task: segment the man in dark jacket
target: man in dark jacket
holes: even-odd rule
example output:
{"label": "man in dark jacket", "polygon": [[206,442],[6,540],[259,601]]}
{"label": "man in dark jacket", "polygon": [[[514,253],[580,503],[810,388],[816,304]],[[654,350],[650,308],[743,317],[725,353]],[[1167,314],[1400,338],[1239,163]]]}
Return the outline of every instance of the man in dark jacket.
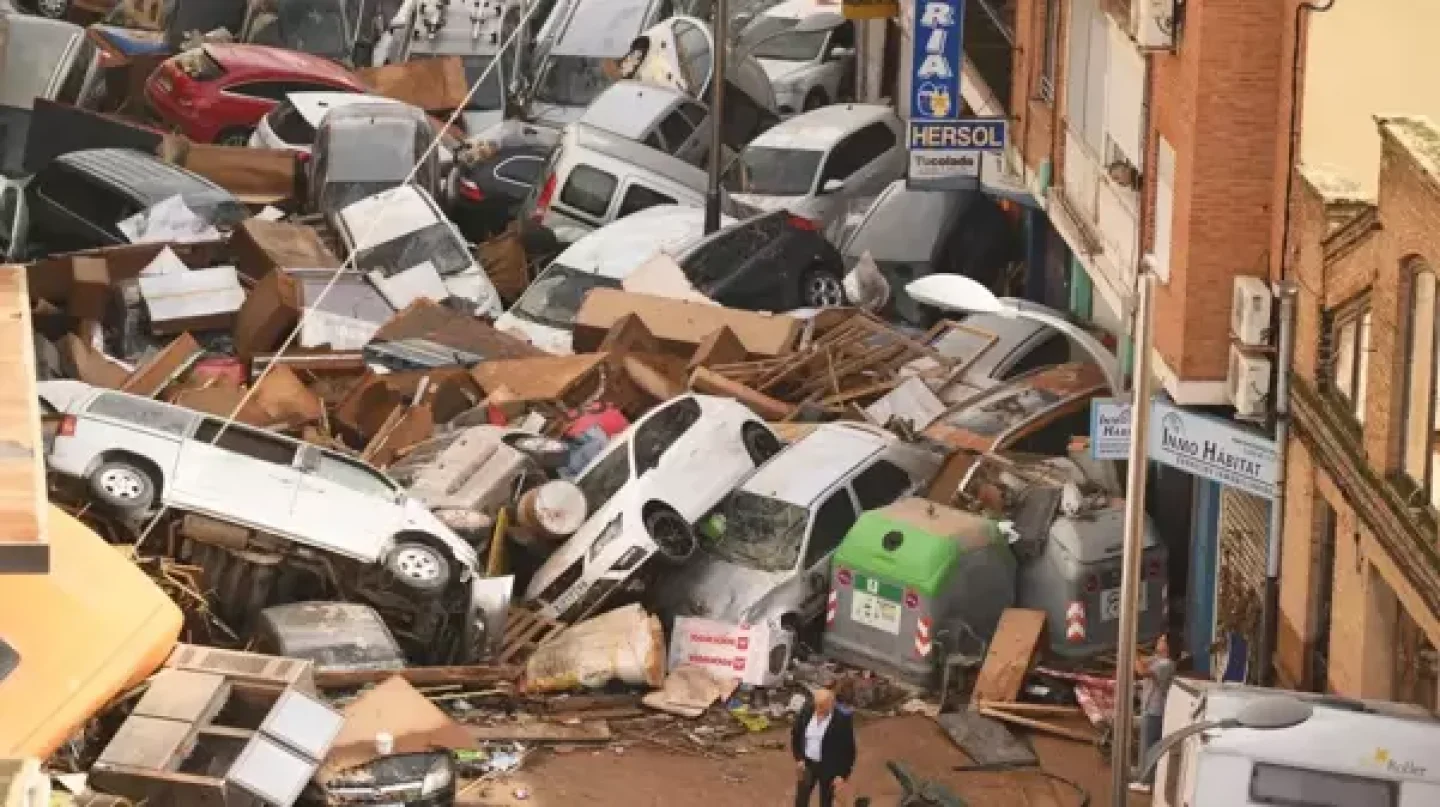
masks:
{"label": "man in dark jacket", "polygon": [[819,785],[820,807],[832,807],[835,794],[845,789],[856,759],[856,743],[850,710],[837,708],[834,693],[827,689],[816,689],[813,694],[812,703],[798,714],[792,730],[791,744],[799,781],[795,807],[809,807],[811,792]]}

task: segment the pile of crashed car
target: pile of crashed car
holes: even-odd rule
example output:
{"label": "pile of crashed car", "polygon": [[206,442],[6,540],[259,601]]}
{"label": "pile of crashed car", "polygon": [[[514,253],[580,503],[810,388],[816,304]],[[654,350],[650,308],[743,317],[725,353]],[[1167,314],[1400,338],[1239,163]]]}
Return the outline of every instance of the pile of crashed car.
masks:
{"label": "pile of crashed car", "polygon": [[[748,8],[736,19],[721,138],[726,167],[720,230],[704,232],[713,39],[708,4],[628,0],[358,2],[311,0],[233,2],[37,0],[35,14],[1,14],[6,114],[0,245],[27,277],[51,501],[129,555],[77,537],[72,557],[94,557],[94,596],[147,608],[129,624],[119,608],[73,635],[106,655],[84,696],[0,728],[0,755],[49,756],[81,731],[102,732],[92,787],[132,798],[156,798],[159,772],[224,779],[264,803],[287,807],[301,791],[265,788],[247,744],[264,734],[315,772],[335,737],[304,746],[280,736],[281,708],[334,711],[313,696],[316,678],[377,683],[375,673],[435,668],[436,681],[528,681],[531,689],[662,683],[667,664],[767,688],[812,653],[926,687],[956,653],[979,659],[1003,611],[1015,605],[1045,612],[1047,652],[1081,658],[1114,646],[1118,607],[1122,474],[1087,451],[1090,400],[1111,395],[1105,369],[1077,360],[1065,336],[1029,321],[986,315],[948,318],[905,295],[905,283],[929,273],[964,274],[997,289],[1008,280],[1016,238],[1002,206],[978,193],[918,193],[905,189],[902,123],[889,106],[854,104],[854,27],[827,6],[797,0]],[[143,697],[118,732],[95,719],[163,664],[162,674],[187,678],[197,711],[159,762],[118,751],[159,737]],[[556,648],[615,613],[650,626],[660,663],[599,677]],[[1165,549],[1147,536],[1142,634],[1160,631],[1167,594]],[[245,728],[204,729],[261,679],[277,686]],[[196,733],[231,750],[194,752]],[[430,779],[429,762],[394,775]],[[305,672],[266,663],[301,658]]]}

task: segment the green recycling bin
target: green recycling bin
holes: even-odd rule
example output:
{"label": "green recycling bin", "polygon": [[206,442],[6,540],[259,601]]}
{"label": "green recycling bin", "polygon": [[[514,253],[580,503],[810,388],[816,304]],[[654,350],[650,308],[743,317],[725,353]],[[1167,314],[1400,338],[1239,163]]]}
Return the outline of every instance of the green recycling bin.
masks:
{"label": "green recycling bin", "polygon": [[933,684],[939,661],[950,652],[982,653],[1003,611],[1015,603],[1016,561],[996,521],[919,498],[909,498],[863,514],[847,534],[832,558],[823,651],[837,661],[894,676],[919,687]]}

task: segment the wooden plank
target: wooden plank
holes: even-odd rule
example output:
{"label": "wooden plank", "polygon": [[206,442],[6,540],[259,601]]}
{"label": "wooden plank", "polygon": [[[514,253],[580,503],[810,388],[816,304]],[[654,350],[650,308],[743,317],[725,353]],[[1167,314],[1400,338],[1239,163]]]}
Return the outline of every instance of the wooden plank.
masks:
{"label": "wooden plank", "polygon": [[474,738],[480,742],[503,741],[513,741],[539,743],[549,742],[564,743],[607,742],[613,737],[608,725],[605,721],[585,721],[578,724],[570,725],[550,723],[528,723],[507,725],[467,727]]}
{"label": "wooden plank", "polygon": [[1003,612],[978,677],[972,696],[972,702],[998,701],[1012,702],[1017,699],[1025,676],[1033,663],[1044,629],[1045,611],[1011,608]]}
{"label": "wooden plank", "polygon": [[43,573],[49,570],[49,550],[46,532],[48,512],[39,407],[36,389],[35,357],[26,270],[22,265],[0,267],[0,305],[5,311],[0,320],[0,573]]}
{"label": "wooden plank", "polygon": [[399,670],[347,670],[315,671],[316,687],[323,689],[352,688],[381,682],[393,676],[399,676],[415,686],[425,686],[449,684],[483,687],[509,683],[519,677],[523,671],[513,667],[485,665],[469,666],[444,666],[412,667]]}
{"label": "wooden plank", "polygon": [[1083,710],[1078,706],[991,701],[981,701],[976,704],[981,708],[994,708],[1017,714],[1065,716],[1082,716]]}
{"label": "wooden plank", "polygon": [[1095,743],[1096,736],[1092,733],[1078,730],[1006,712],[1000,709],[988,708],[980,708],[979,714],[993,719],[1085,743]]}

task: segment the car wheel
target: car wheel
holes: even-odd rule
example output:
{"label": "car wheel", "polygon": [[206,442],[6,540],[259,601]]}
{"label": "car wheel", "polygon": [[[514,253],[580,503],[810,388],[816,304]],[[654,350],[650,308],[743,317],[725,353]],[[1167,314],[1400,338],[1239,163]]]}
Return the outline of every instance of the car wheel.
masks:
{"label": "car wheel", "polygon": [[246,127],[232,127],[222,131],[216,136],[215,144],[225,146],[240,147],[244,147],[248,146],[253,129]]}
{"label": "car wheel", "polygon": [[829,104],[829,100],[823,90],[819,88],[814,88],[806,96],[803,102],[802,111],[809,111],[823,107]]}
{"label": "car wheel", "polygon": [[90,490],[104,505],[127,514],[141,513],[151,508],[156,497],[156,483],[148,472],[132,462],[119,459],[103,461],[90,477]]}
{"label": "car wheel", "polygon": [[757,467],[780,452],[781,445],[778,439],[767,428],[755,423],[747,423],[742,429],[742,441],[749,457]]}
{"label": "car wheel", "polygon": [[800,294],[802,306],[814,308],[836,307],[844,305],[845,299],[842,278],[831,270],[815,268],[806,272],[801,281]]}
{"label": "car wheel", "polygon": [[672,563],[684,563],[693,553],[697,545],[697,540],[692,528],[678,513],[666,507],[656,507],[645,516],[644,523],[647,533],[656,544],[662,557]]}
{"label": "car wheel", "polygon": [[451,581],[450,561],[441,550],[428,544],[415,541],[400,541],[386,559],[386,569],[399,583],[418,591],[429,592],[441,590]]}
{"label": "car wheel", "polygon": [[69,7],[69,0],[36,0],[35,8],[38,15],[49,19],[61,20],[64,19]]}

